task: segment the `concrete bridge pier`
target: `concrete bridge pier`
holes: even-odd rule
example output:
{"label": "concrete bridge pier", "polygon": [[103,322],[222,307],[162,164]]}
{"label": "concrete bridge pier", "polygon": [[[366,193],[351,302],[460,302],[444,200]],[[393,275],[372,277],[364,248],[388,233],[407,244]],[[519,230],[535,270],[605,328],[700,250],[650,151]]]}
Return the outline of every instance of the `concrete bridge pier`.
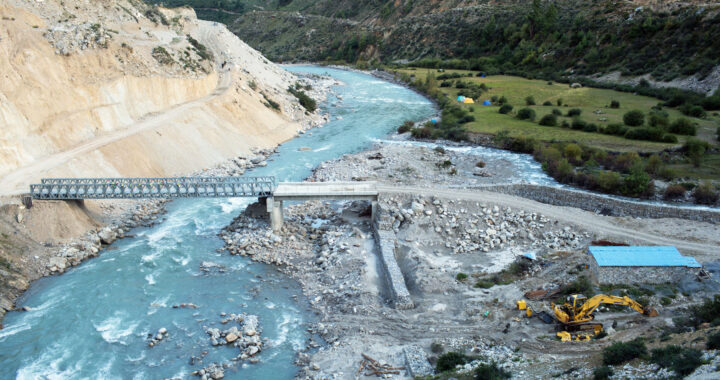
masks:
{"label": "concrete bridge pier", "polygon": [[283,225],[283,201],[334,200],[366,200],[371,202],[371,210],[373,218],[377,209],[378,193],[375,182],[336,182],[322,183],[304,182],[302,183],[280,183],[274,192],[272,197],[268,197],[265,202],[270,218],[271,226],[274,232],[280,231]]}
{"label": "concrete bridge pier", "polygon": [[280,231],[282,228],[284,220],[283,207],[283,200],[275,200],[272,196],[266,199],[267,210],[270,215],[270,219],[272,230],[276,232]]}

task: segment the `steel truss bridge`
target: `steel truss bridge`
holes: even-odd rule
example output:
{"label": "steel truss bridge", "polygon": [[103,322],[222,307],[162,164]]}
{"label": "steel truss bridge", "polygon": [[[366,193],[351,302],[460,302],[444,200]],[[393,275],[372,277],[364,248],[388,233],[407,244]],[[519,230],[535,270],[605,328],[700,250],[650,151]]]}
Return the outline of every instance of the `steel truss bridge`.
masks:
{"label": "steel truss bridge", "polygon": [[40,184],[30,184],[30,195],[32,199],[43,200],[119,199],[164,198],[209,198],[232,197],[271,197],[277,186],[276,177],[268,176],[261,177],[175,177],[143,178],[64,178],[42,179]]}

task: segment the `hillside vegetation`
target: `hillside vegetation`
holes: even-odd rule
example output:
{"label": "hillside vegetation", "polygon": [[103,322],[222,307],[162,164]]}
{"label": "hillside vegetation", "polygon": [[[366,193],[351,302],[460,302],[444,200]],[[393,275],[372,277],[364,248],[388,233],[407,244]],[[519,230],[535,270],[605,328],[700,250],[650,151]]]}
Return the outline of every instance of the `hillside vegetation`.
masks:
{"label": "hillside vegetation", "polygon": [[[407,60],[421,66],[482,70],[490,74],[509,73],[540,76],[547,78],[617,72],[627,75],[651,74],[655,80],[665,81],[697,74],[700,80],[720,74],[714,71],[720,58],[717,42],[720,35],[720,6],[697,1],[633,2],[605,0],[591,1],[564,1],[518,0],[505,2],[430,0],[400,1],[369,0],[359,1],[334,1],[286,0],[265,2],[238,0],[170,0],[169,4],[189,4],[206,12],[209,7],[216,11],[200,15],[228,23],[231,30],[274,60],[285,61],[299,60],[356,62],[373,64]],[[712,84],[696,86],[695,90],[705,92],[714,91],[719,80],[711,80]]]}

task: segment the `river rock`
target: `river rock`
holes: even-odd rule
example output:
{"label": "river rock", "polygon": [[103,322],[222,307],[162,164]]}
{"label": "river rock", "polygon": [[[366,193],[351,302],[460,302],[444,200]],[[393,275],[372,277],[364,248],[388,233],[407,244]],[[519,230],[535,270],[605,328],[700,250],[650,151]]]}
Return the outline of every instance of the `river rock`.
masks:
{"label": "river rock", "polygon": [[97,236],[101,239],[102,243],[106,244],[108,245],[113,243],[117,238],[117,233],[110,228],[106,227],[99,231]]}
{"label": "river rock", "polygon": [[51,257],[48,263],[48,267],[56,267],[58,271],[59,270],[64,270],[67,266],[67,259],[63,257]]}
{"label": "river rock", "polygon": [[227,343],[231,343],[237,340],[238,338],[238,336],[237,335],[233,333],[229,333],[225,338],[227,342]]}

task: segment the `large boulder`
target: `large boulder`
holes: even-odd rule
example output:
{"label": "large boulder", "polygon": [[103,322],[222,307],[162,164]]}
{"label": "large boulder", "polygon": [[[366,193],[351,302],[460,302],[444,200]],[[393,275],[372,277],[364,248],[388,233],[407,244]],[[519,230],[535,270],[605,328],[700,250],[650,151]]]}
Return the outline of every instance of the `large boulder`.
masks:
{"label": "large boulder", "polygon": [[67,259],[63,257],[51,257],[49,260],[48,267],[53,268],[58,268],[55,270],[62,271],[67,268]]}
{"label": "large boulder", "polygon": [[117,238],[117,233],[110,228],[106,227],[102,229],[102,230],[98,232],[98,237],[100,238],[101,242],[108,245],[113,243]]}

